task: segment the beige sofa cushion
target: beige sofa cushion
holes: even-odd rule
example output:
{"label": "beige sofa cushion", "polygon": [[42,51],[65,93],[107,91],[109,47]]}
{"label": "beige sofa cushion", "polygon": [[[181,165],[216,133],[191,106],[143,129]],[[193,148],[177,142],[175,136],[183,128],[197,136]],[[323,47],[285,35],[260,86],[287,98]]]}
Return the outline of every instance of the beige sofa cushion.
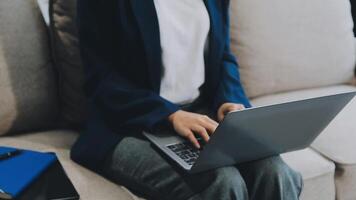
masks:
{"label": "beige sofa cushion", "polygon": [[356,190],[355,192],[356,186],[356,165],[354,164],[351,165],[343,164],[336,163],[336,169],[337,167],[336,174],[336,178],[335,178],[337,194],[336,196],[338,200],[354,200],[356,196]]}
{"label": "beige sofa cushion", "polygon": [[50,61],[47,33],[39,10],[35,0],[1,0],[0,3],[0,135],[10,132],[15,132],[28,130],[48,128],[52,126],[57,116],[57,109],[55,79]]}
{"label": "beige sofa cushion", "polygon": [[[127,200],[136,199],[140,199],[134,195],[122,186],[118,186],[87,170],[71,161],[69,158],[69,149],[79,135],[76,132],[67,130],[54,130],[52,131],[31,133],[0,138],[0,145],[14,146],[14,147],[31,149],[41,151],[52,151],[56,152],[59,158],[70,178],[79,192],[83,200],[92,200],[103,199],[107,200],[114,199]],[[298,151],[282,155],[283,159],[293,168],[301,173],[305,182],[305,186],[302,195],[302,200],[318,200],[318,196],[325,200],[331,200],[334,195],[334,164],[321,156],[309,148],[304,150]]]}
{"label": "beige sofa cushion", "polygon": [[13,135],[10,137],[6,137],[0,138],[0,140],[9,138],[14,139],[18,139],[19,141],[23,141],[30,142],[34,144],[39,144],[40,146],[44,145],[51,148],[69,150],[72,146],[78,137],[79,133],[75,131],[69,130],[52,130],[50,131],[38,132],[34,132],[23,134],[17,135]]}
{"label": "beige sofa cushion", "polygon": [[[356,98],[354,98],[339,114],[329,125],[316,140],[312,145],[313,148],[336,163],[336,186],[338,199],[354,199],[356,196],[356,125],[355,121],[356,111]],[[276,103],[280,103],[295,100],[326,95],[331,94],[345,92],[356,91],[356,86],[340,85],[341,86],[336,86],[305,90],[290,92],[267,96],[255,99],[251,102],[256,106],[267,105]]]}
{"label": "beige sofa cushion", "polygon": [[335,190],[334,173],[335,167],[334,163],[324,158],[319,154],[312,150],[308,148],[303,150],[302,150],[284,154],[282,156],[286,163],[294,169],[302,174],[304,182],[304,185],[300,199],[303,200],[334,200],[335,194]]}
{"label": "beige sofa cushion", "polygon": [[347,83],[352,79],[355,62],[355,51],[352,20],[349,0],[299,0],[295,1],[275,0],[266,1],[254,0],[231,0],[231,45],[233,52],[237,55],[240,66],[241,79],[248,95],[254,97],[278,92]]}
{"label": "beige sofa cushion", "polygon": [[69,123],[71,125],[77,125],[83,122],[86,114],[85,103],[85,97],[83,88],[84,78],[83,68],[80,57],[79,47],[79,43],[77,35],[76,20],[76,0],[52,0],[49,5],[50,9],[50,28],[54,61],[59,75],[59,82],[58,86],[59,90],[61,108],[61,116],[65,123]]}

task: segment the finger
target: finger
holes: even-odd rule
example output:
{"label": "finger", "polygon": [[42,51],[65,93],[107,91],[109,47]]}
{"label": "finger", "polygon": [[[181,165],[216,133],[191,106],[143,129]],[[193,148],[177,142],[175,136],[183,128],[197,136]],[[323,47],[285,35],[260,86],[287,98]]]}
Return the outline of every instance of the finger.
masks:
{"label": "finger", "polygon": [[223,109],[219,109],[218,114],[218,121],[222,122],[221,121],[223,120],[224,116],[224,110]]}
{"label": "finger", "polygon": [[219,125],[218,122],[217,122],[209,117],[205,115],[205,117],[204,117],[206,121],[214,126],[218,127],[217,126]]}
{"label": "finger", "polygon": [[238,110],[242,110],[245,109],[244,105],[242,104],[237,104],[237,108]]}
{"label": "finger", "polygon": [[204,118],[200,125],[204,127],[204,128],[208,130],[209,133],[213,133],[217,127],[218,125],[218,123],[214,120],[213,120],[207,116],[204,116]]}
{"label": "finger", "polygon": [[186,137],[196,148],[200,149],[200,145],[198,141],[194,135],[193,132],[189,131],[189,133]]}
{"label": "finger", "polygon": [[214,123],[206,123],[204,126],[208,131],[210,134],[214,133],[218,125],[216,125],[217,123],[212,124]]}
{"label": "finger", "polygon": [[208,142],[210,138],[210,137],[207,131],[204,127],[200,126],[197,126],[193,128],[193,131],[199,135],[203,138],[205,142]]}
{"label": "finger", "polygon": [[224,112],[224,116],[225,115],[233,111],[236,111],[238,108],[238,106],[233,104],[229,104],[231,105],[227,106]]}
{"label": "finger", "polygon": [[229,113],[230,112],[234,111],[243,110],[245,108],[244,105],[240,104],[234,104],[230,109]]}

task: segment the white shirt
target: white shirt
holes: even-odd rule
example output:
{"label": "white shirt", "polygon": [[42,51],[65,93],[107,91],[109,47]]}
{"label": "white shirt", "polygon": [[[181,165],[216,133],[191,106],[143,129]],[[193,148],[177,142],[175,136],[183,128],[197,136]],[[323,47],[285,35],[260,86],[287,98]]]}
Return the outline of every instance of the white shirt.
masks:
{"label": "white shirt", "polygon": [[163,74],[161,81],[160,96],[176,104],[185,104],[193,102],[200,94],[199,87],[205,82],[205,73],[204,52],[210,28],[210,22],[208,13],[203,0],[154,0],[156,10],[158,19],[162,52]]}

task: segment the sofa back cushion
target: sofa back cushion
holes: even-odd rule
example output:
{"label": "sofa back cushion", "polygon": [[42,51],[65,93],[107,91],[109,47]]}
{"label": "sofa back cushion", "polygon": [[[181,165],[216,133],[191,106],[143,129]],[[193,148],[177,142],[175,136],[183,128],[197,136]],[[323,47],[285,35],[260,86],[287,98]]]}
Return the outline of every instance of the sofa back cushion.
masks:
{"label": "sofa back cushion", "polygon": [[76,23],[76,0],[50,0],[50,27],[52,42],[52,47],[55,66],[59,74],[59,83],[58,85],[60,97],[61,111],[61,120],[68,125],[80,125],[83,121],[86,115],[85,103],[85,97],[83,89],[84,79],[83,67],[81,62],[77,32]]}
{"label": "sofa back cushion", "polygon": [[0,136],[6,133],[48,128],[54,126],[57,118],[57,101],[56,80],[50,60],[48,40],[45,26],[38,7],[35,0],[1,0],[0,3]]}
{"label": "sofa back cushion", "polygon": [[349,82],[352,78],[355,65],[355,52],[352,20],[349,0],[271,0],[267,1],[253,0],[231,0],[231,33],[232,49],[239,61],[242,82],[249,97],[253,97],[285,91],[317,87],[345,83]]}

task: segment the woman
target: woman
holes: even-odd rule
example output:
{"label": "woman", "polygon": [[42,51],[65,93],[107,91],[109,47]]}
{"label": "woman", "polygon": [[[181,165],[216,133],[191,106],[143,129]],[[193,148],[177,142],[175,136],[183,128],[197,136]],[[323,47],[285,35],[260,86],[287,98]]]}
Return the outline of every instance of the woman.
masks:
{"label": "woman", "polygon": [[142,130],[155,132],[168,128],[190,141],[197,148],[201,147],[195,136],[201,136],[206,142],[218,124],[216,120],[221,121],[226,113],[251,106],[240,83],[236,60],[230,51],[229,38],[228,0],[112,0],[108,1],[86,0],[78,0],[78,18],[81,52],[87,75],[85,89],[88,97],[89,117],[85,131],[72,149],[72,159],[89,168],[128,188],[137,194],[149,199],[202,199],[206,200],[253,199],[285,199],[289,200],[298,199],[302,182],[300,175],[287,166],[278,156],[254,162],[221,168],[193,175],[186,174],[159,154],[141,135]]}

